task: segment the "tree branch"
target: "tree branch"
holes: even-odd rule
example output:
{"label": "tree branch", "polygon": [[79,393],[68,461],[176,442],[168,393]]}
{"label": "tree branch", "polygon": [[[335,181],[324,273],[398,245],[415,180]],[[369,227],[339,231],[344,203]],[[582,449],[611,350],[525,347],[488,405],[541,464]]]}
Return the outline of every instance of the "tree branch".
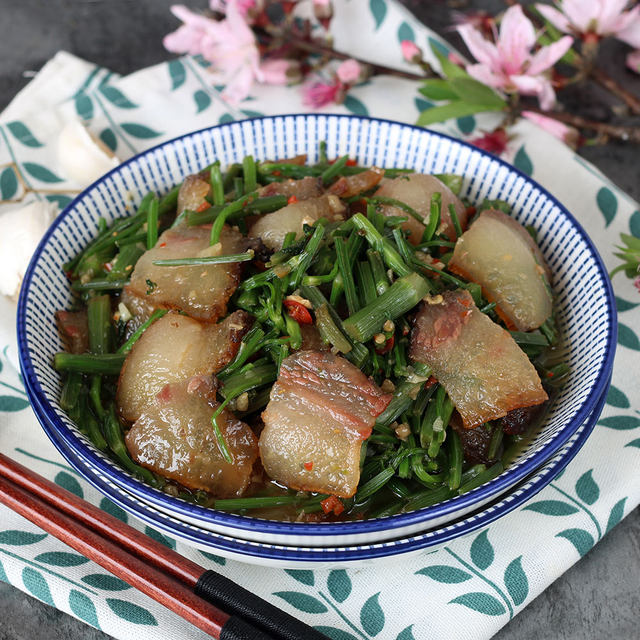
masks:
{"label": "tree branch", "polygon": [[615,125],[589,120],[573,114],[562,112],[545,111],[541,109],[533,107],[527,107],[526,110],[534,112],[582,130],[592,131],[600,135],[613,139],[620,140],[625,142],[640,143],[640,127]]}
{"label": "tree branch", "polygon": [[609,91],[625,103],[630,110],[635,115],[640,115],[640,99],[627,90],[611,77],[599,68],[595,67],[589,72],[593,80]]}
{"label": "tree branch", "polygon": [[321,55],[340,60],[353,59],[361,64],[369,67],[374,74],[379,74],[390,75],[411,80],[424,80],[431,76],[403,71],[387,66],[374,63],[337,51],[331,47],[323,45],[319,43],[305,39],[296,35],[291,31],[272,33],[264,31],[266,37],[273,39],[282,39],[287,45],[300,50]]}

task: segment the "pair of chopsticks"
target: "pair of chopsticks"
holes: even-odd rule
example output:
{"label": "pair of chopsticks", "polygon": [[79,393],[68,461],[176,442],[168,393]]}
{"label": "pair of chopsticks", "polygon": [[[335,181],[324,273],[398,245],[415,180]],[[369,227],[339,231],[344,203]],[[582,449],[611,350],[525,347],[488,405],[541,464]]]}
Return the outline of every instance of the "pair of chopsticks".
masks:
{"label": "pair of chopsticks", "polygon": [[63,542],[210,635],[220,640],[327,640],[326,636],[216,572],[205,569],[9,458],[0,453],[0,502],[7,506]]}

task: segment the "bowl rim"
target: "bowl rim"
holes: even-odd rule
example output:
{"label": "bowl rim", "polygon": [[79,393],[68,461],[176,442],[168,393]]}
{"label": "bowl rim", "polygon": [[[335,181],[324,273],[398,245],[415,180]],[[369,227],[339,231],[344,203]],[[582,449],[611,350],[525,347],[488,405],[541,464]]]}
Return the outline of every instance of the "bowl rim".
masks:
{"label": "bowl rim", "polygon": [[79,474],[97,490],[131,515],[169,535],[177,537],[174,528],[179,531],[180,541],[212,547],[217,550],[277,561],[307,562],[312,563],[362,561],[391,557],[425,549],[460,538],[494,522],[521,506],[536,495],[561,474],[583,447],[593,431],[604,407],[611,380],[609,375],[606,385],[593,411],[576,432],[577,436],[573,443],[532,472],[530,476],[518,483],[511,493],[498,497],[475,512],[427,531],[414,533],[406,537],[365,544],[339,545],[328,547],[307,547],[232,538],[226,535],[202,529],[195,525],[178,520],[156,509],[109,480],[105,480],[95,468],[71,449],[43,416],[38,415],[38,419],[55,448]]}
{"label": "bowl rim", "polygon": [[[220,526],[281,535],[307,535],[316,536],[361,534],[398,528],[445,516],[468,507],[499,492],[520,481],[551,458],[573,435],[592,411],[607,383],[615,355],[617,332],[617,316],[611,283],[601,257],[585,230],[569,211],[556,198],[529,176],[507,162],[464,141],[433,130],[387,119],[366,117],[358,115],[293,113],[252,118],[211,126],[183,134],[154,146],[130,158],[95,181],[71,201],[57,217],[44,235],[33,255],[23,279],[18,303],[17,320],[18,354],[22,373],[28,383],[27,390],[33,403],[32,396],[40,400],[38,405],[67,444],[102,472],[107,478],[153,505],[161,505],[175,514]],[[425,135],[443,139],[479,154],[519,177],[539,190],[565,217],[587,246],[603,284],[609,327],[605,356],[602,361],[596,382],[575,415],[554,438],[514,469],[505,471],[496,478],[467,493],[426,508],[408,513],[366,520],[328,523],[293,523],[262,519],[244,515],[223,512],[187,502],[169,495],[144,483],[126,472],[69,429],[58,417],[45,395],[32,364],[25,327],[27,303],[35,268],[49,240],[70,211],[96,187],[110,176],[163,148],[182,143],[186,144],[188,139],[204,135],[213,130],[235,128],[254,121],[276,122],[288,119],[356,121],[375,122],[409,129],[416,135]]]}

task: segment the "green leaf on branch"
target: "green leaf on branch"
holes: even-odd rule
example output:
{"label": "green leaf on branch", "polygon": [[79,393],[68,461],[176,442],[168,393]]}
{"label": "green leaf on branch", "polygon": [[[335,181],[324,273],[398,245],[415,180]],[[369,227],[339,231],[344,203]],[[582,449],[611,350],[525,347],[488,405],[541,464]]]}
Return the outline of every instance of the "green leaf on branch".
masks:
{"label": "green leaf on branch", "polygon": [[490,88],[475,79],[468,77],[454,77],[448,82],[451,89],[458,97],[463,102],[482,105],[490,105],[496,109],[503,109],[506,105],[505,100]]}
{"label": "green leaf on branch", "polygon": [[477,113],[494,111],[499,110],[493,105],[470,104],[460,101],[456,101],[444,105],[433,107],[421,113],[416,124],[423,126],[445,121],[450,119],[473,115]]}
{"label": "green leaf on branch", "polygon": [[419,90],[420,93],[426,97],[433,100],[456,100],[458,97],[457,93],[449,86],[449,80],[435,79],[427,79]]}
{"label": "green leaf on branch", "polygon": [[432,50],[439,62],[443,73],[449,78],[454,78],[458,77],[465,78],[469,77],[468,73],[461,67],[450,60],[447,55],[443,54],[438,47],[434,46],[433,41],[430,41]]}

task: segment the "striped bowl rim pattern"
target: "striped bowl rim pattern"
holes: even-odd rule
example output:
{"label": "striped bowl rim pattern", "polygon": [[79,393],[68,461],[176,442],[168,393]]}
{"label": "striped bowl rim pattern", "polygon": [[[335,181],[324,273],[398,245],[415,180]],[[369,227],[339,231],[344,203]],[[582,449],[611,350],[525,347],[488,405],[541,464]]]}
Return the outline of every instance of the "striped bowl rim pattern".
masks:
{"label": "striped bowl rim pattern", "polygon": [[[505,491],[550,459],[565,445],[591,412],[601,394],[612,367],[616,341],[616,314],[612,289],[603,262],[583,228],[557,200],[522,172],[493,156],[449,136],[391,121],[351,116],[296,114],[252,119],[220,125],[178,137],[130,159],[91,185],[61,213],[43,238],[25,275],[18,307],[17,325],[20,365],[32,400],[65,443],[109,479],[137,496],[176,515],[245,532],[301,536],[338,536],[374,533],[391,537],[396,530],[426,526],[436,518],[451,517]],[[307,152],[312,163],[316,158],[317,140],[326,140],[329,156],[348,154],[363,164],[390,167],[407,166],[426,173],[458,173],[465,176],[462,195],[477,203],[485,198],[506,200],[512,205],[514,218],[537,229],[538,243],[553,272],[559,327],[566,343],[566,360],[572,369],[568,382],[554,400],[538,435],[508,470],[492,481],[468,493],[415,512],[371,520],[335,523],[285,523],[220,512],[191,504],[143,484],[102,454],[80,433],[59,406],[60,378],[50,365],[53,354],[62,348],[54,322],[54,311],[70,306],[71,293],[61,265],[85,246],[96,233],[100,215],[109,222],[128,213],[131,202],[139,202],[149,189],[163,194],[184,177],[218,158],[224,166],[252,153],[257,159],[288,157]]]}

